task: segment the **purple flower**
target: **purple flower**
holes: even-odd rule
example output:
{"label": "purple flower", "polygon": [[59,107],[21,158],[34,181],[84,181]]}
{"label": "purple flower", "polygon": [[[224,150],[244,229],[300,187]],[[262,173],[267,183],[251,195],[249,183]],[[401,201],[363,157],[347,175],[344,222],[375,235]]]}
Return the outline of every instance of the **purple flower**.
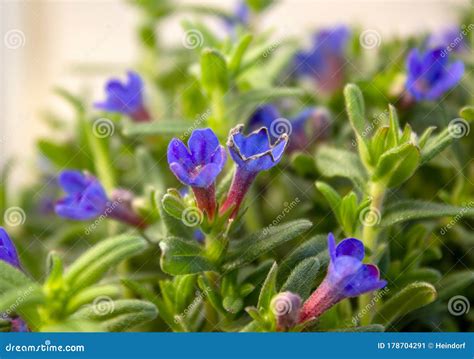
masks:
{"label": "purple flower", "polygon": [[321,30],[313,36],[313,46],[307,51],[301,51],[296,54],[294,61],[293,68],[297,75],[304,76],[308,76],[314,79],[320,89],[326,92],[330,92],[342,86],[343,82],[343,69],[345,62],[345,50],[350,36],[350,32],[348,28],[344,26],[339,26],[334,28]]}
{"label": "purple flower", "polygon": [[379,269],[374,264],[363,264],[364,252],[364,245],[360,240],[353,238],[347,238],[342,241],[336,246],[335,238],[331,232],[328,236],[328,249],[330,261],[326,277],[317,289],[303,305],[300,315],[300,322],[304,322],[318,317],[327,310],[340,301],[345,298],[358,296],[364,293],[380,289],[386,286],[387,282],[380,279]]}
{"label": "purple flower", "polygon": [[242,0],[238,2],[233,14],[229,17],[227,16],[223,17],[224,22],[225,26],[230,33],[235,37],[235,31],[238,25],[244,26],[248,26],[250,17],[250,12],[248,7],[245,1]]}
{"label": "purple flower", "polygon": [[58,181],[60,185],[66,193],[67,196],[56,202],[55,211],[59,216],[75,220],[90,220],[96,218],[102,214],[105,210],[109,201],[105,191],[101,183],[95,177],[78,171],[66,170],[60,173]]}
{"label": "purple flower", "polygon": [[[20,270],[22,270],[19,257],[15,246],[13,242],[10,238],[8,234],[3,227],[0,227],[0,260],[5,262]],[[28,332],[29,330],[26,323],[19,317],[9,317],[5,312],[0,316],[10,321],[11,325],[11,332]]]}
{"label": "purple flower", "polygon": [[461,60],[450,63],[448,54],[439,48],[422,53],[416,48],[410,51],[407,58],[407,75],[406,88],[410,95],[417,101],[426,100],[436,100],[453,87],[459,82],[464,72],[464,65]]}
{"label": "purple flower", "polygon": [[17,251],[13,242],[4,228],[0,226],[0,260],[5,262],[21,270],[21,267],[19,257]]}
{"label": "purple flower", "polygon": [[169,144],[167,154],[168,162],[171,170],[174,174],[182,183],[191,187],[195,195],[198,206],[201,210],[206,211],[211,218],[213,217],[216,205],[215,198],[215,182],[216,178],[223,169],[226,161],[226,153],[224,147],[220,145],[217,137],[211,129],[208,128],[204,129],[197,129],[193,131],[188,141],[188,149],[181,140],[174,138]]}
{"label": "purple flower", "polygon": [[279,331],[283,331],[293,327],[298,322],[300,309],[302,302],[300,296],[291,292],[287,291],[278,294],[272,299],[271,306],[272,311],[277,321],[277,328]]}
{"label": "purple flower", "polygon": [[264,127],[251,133],[247,137],[242,133],[244,125],[239,125],[230,131],[227,145],[232,158],[237,166],[228,195],[221,208],[221,213],[224,213],[233,207],[232,218],[236,215],[243,199],[253,181],[260,171],[268,170],[278,164],[281,159],[288,142],[288,135],[284,133],[272,144],[267,128]]}
{"label": "purple flower", "polygon": [[10,319],[11,327],[11,332],[28,332],[30,331],[25,321],[19,317],[15,317],[15,318]]}
{"label": "purple flower", "polygon": [[143,82],[139,74],[130,70],[127,74],[129,79],[126,83],[122,83],[119,79],[112,79],[107,82],[105,90],[106,90],[106,100],[103,102],[99,102],[94,104],[96,108],[106,111],[123,113],[131,117],[134,121],[141,122],[151,121],[151,118],[143,103]]}
{"label": "purple flower", "polygon": [[55,205],[55,211],[57,215],[68,219],[85,221],[94,219],[102,215],[139,228],[147,227],[145,221],[134,212],[131,206],[132,198],[132,194],[127,191],[121,190],[114,190],[114,194],[111,201],[108,197],[102,185],[97,178],[79,171],[69,170],[65,170],[60,173],[58,180],[60,185],[66,193],[65,197],[57,201]]}
{"label": "purple flower", "polygon": [[298,150],[302,151],[308,148],[317,140],[323,139],[327,137],[330,124],[329,114],[326,109],[318,107],[309,107],[305,108],[295,116],[287,120],[281,116],[277,108],[273,105],[263,105],[255,110],[249,119],[249,128],[254,129],[262,127],[268,127],[272,141],[276,141],[281,134],[286,133],[290,136],[288,151],[291,152]]}

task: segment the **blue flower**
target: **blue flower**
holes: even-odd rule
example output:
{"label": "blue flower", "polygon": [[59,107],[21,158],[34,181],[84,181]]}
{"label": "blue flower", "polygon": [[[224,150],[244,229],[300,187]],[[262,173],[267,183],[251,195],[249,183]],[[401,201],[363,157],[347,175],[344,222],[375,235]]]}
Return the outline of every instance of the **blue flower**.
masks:
{"label": "blue flower", "polygon": [[360,240],[353,238],[348,238],[342,241],[336,246],[335,238],[331,232],[328,236],[329,265],[326,277],[317,289],[304,304],[300,314],[300,323],[318,317],[331,307],[340,301],[345,298],[358,296],[368,292],[380,289],[386,286],[387,282],[380,279],[379,269],[374,264],[365,264],[362,262],[364,257],[364,245]]}
{"label": "blue flower", "polygon": [[232,158],[239,168],[247,172],[256,173],[269,169],[278,164],[281,159],[288,142],[288,135],[284,133],[272,144],[270,135],[267,128],[263,127],[258,130],[251,133],[247,136],[243,134],[244,125],[239,125],[230,131],[227,145]]}
{"label": "blue flower", "polygon": [[215,190],[215,182],[216,178],[223,169],[226,161],[226,155],[225,148],[219,144],[219,140],[211,129],[207,128],[205,129],[197,129],[193,131],[188,141],[189,150],[180,139],[174,138],[169,144],[167,154],[168,162],[171,170],[176,177],[185,185],[191,186],[197,202],[198,208],[207,213],[211,220],[214,215],[216,207]]}
{"label": "blue flower", "polygon": [[184,184],[193,187],[207,188],[213,184],[216,178],[222,170],[226,161],[226,153],[224,147],[220,145],[217,137],[211,129],[197,129],[193,131],[188,141],[189,150],[180,139],[174,138],[169,144],[167,154],[168,162],[171,170],[180,181]]}
{"label": "blue flower", "polygon": [[426,100],[436,100],[458,83],[463,75],[464,71],[464,65],[461,60],[449,63],[449,55],[440,48],[426,51],[422,53],[416,48],[410,51],[407,58],[407,74],[406,89],[417,101]]}
{"label": "blue flower", "polygon": [[105,88],[107,97],[104,102],[99,102],[94,104],[96,108],[106,111],[123,113],[132,117],[135,121],[142,122],[150,120],[150,116],[143,103],[143,82],[139,74],[130,70],[127,74],[129,79],[126,83],[122,83],[119,79],[112,79],[108,81]]}
{"label": "blue flower", "polygon": [[301,76],[309,76],[315,80],[321,90],[330,92],[343,85],[343,69],[345,62],[345,50],[350,36],[350,32],[348,28],[344,26],[340,26],[330,29],[325,29],[320,31],[314,35],[312,48],[307,51],[301,51],[296,54],[294,61],[293,68],[296,73]]}
{"label": "blue flower", "polygon": [[79,171],[65,170],[59,174],[59,184],[66,193],[66,197],[56,202],[55,209],[56,214],[62,217],[77,220],[88,220],[93,219],[101,215],[105,210],[108,204],[109,200],[101,183],[94,177]]}
{"label": "blue flower", "polygon": [[21,270],[21,267],[19,257],[17,251],[13,242],[10,238],[8,234],[3,227],[0,227],[0,260],[5,262]]}
{"label": "blue flower", "polygon": [[220,213],[224,214],[232,208],[231,218],[235,217],[242,202],[246,194],[252,183],[260,171],[268,170],[279,163],[288,144],[288,136],[285,132],[272,144],[271,138],[266,127],[262,127],[246,136],[242,133],[244,125],[239,125],[230,131],[227,145],[232,158],[237,166],[229,191],[225,200],[220,209]]}
{"label": "blue flower", "polygon": [[230,33],[235,37],[235,31],[238,25],[244,26],[248,26],[250,17],[250,13],[249,8],[246,3],[246,2],[242,0],[238,2],[233,14],[230,17],[228,16],[223,17],[224,22],[225,26]]}

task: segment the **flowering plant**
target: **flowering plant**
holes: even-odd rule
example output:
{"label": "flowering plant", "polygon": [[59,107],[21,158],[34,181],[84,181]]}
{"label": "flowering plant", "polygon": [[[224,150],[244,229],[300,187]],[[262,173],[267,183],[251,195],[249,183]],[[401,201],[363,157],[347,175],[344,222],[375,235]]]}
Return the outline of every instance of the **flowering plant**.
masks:
{"label": "flowering plant", "polygon": [[[126,80],[114,76],[104,82],[105,92],[102,98],[82,98],[62,88],[56,92],[74,109],[74,128],[66,120],[60,128],[69,140],[41,139],[38,146],[43,165],[37,184],[10,195],[14,189],[6,176],[0,187],[0,206],[4,223],[0,229],[0,330],[9,331],[308,331],[473,330],[472,321],[467,314],[473,295],[472,229],[474,225],[473,148],[469,122],[474,120],[472,59],[468,56],[471,33],[463,28],[443,35],[415,36],[402,41],[381,37],[378,32],[339,25],[317,31],[309,48],[301,38],[275,40],[256,25],[273,2],[241,1],[235,13],[199,6],[191,8],[198,14],[212,14],[222,26],[219,34],[200,21],[184,23],[183,45],[173,49],[159,41],[166,17],[177,12],[191,10],[168,1],[141,1],[135,6],[148,17],[140,28],[144,59],[128,70]],[[375,66],[364,63],[369,51],[377,52]],[[450,48],[456,34],[464,42]],[[160,61],[167,55],[173,61]]]}

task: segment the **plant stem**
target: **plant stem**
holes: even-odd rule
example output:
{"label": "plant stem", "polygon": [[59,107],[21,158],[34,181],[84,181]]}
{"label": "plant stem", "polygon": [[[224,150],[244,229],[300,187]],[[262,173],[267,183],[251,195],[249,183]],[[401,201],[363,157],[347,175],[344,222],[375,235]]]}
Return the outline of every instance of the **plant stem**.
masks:
{"label": "plant stem", "polygon": [[369,185],[369,195],[371,199],[370,212],[371,218],[363,222],[362,238],[365,246],[370,249],[372,256],[377,249],[377,244],[378,226],[381,219],[383,202],[385,194],[386,189],[384,185],[379,183],[371,182]]}
{"label": "plant stem", "polygon": [[[377,249],[377,238],[379,230],[378,226],[381,219],[383,207],[383,202],[386,190],[385,186],[380,183],[371,182],[369,185],[369,195],[371,199],[371,203],[370,208],[371,216],[370,220],[365,221],[363,228],[362,235],[363,242],[366,247],[370,249],[370,257],[373,257]],[[366,310],[360,318],[360,325],[369,325],[371,320],[373,310],[373,293],[369,293],[360,296],[358,301],[359,303],[359,311]]]}

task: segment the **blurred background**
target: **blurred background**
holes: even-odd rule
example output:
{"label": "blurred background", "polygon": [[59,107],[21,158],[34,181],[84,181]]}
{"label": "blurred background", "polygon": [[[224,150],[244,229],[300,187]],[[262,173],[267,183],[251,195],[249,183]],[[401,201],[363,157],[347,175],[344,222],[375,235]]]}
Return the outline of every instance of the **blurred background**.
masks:
{"label": "blurred background", "polygon": [[[125,69],[132,67],[140,52],[137,29],[144,16],[130,2],[122,1],[73,0],[53,1],[14,1],[2,0],[0,7],[2,42],[0,49],[1,86],[0,105],[0,167],[10,158],[15,164],[12,179],[13,183],[20,185],[30,182],[31,166],[38,166],[39,160],[32,155],[37,137],[45,134],[46,128],[42,120],[43,115],[51,108],[67,117],[68,113],[63,101],[54,96],[52,89],[58,85],[74,92],[89,93],[92,97],[101,99],[103,95],[103,82],[111,75],[122,76]],[[270,9],[262,24],[256,24],[263,29],[272,28],[279,32],[308,38],[312,30],[325,26],[344,23],[358,25],[363,29],[374,29],[381,35],[381,39],[444,28],[455,22],[461,10],[470,4],[470,0],[432,0],[352,1],[282,0]],[[179,15],[166,20],[166,33],[160,34],[165,42],[180,42],[184,32],[179,24],[187,15]],[[176,1],[184,6],[189,4],[212,5],[230,9],[235,7],[235,1],[202,1]]]}

